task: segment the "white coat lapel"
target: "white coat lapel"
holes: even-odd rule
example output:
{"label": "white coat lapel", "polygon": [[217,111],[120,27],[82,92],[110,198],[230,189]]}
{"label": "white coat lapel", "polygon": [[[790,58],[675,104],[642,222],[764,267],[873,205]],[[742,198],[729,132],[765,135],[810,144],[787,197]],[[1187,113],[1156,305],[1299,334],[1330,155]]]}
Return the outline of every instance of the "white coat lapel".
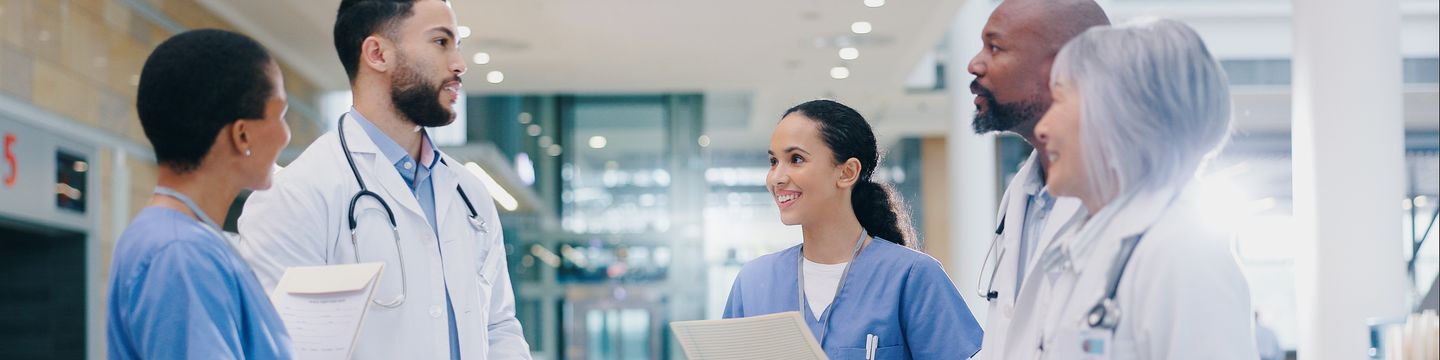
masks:
{"label": "white coat lapel", "polygon": [[1046,223],[1042,229],[1041,235],[1036,241],[1032,258],[1027,264],[1026,274],[1034,272],[1039,254],[1053,241],[1060,232],[1071,220],[1077,216],[1084,216],[1084,211],[1079,200],[1075,198],[1065,197],[1055,197],[1055,203],[1046,219]]}
{"label": "white coat lapel", "polygon": [[[436,209],[437,225],[439,229],[446,229],[449,222],[460,220],[465,221],[468,228],[469,210],[460,210],[462,214],[455,214],[452,210],[460,195],[457,191],[458,181],[456,171],[461,171],[454,159],[449,159],[443,154],[437,157],[437,163],[434,167],[431,176],[435,194],[434,198]],[[442,241],[446,242],[458,240],[452,237],[442,237]],[[463,207],[463,201],[459,201],[461,206]]]}
{"label": "white coat lapel", "polygon": [[1016,272],[1021,254],[1019,246],[1025,226],[1025,217],[1026,195],[1023,186],[1026,176],[1017,176],[1012,182],[1007,200],[1004,216],[1005,222],[1000,246],[1005,255],[998,263],[999,268],[998,273],[1003,275],[997,277],[995,286],[1003,293],[1000,297],[1007,305],[1013,305],[1021,289],[1016,288],[1017,278],[1020,274]]}

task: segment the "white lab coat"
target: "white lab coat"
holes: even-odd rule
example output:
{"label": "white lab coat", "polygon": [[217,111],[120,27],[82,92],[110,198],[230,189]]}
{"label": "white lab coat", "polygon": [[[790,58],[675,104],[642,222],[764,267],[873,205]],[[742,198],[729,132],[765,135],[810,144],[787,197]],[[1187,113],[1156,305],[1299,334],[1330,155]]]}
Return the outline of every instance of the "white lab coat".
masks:
{"label": "white lab coat", "polygon": [[[1003,222],[1003,230],[997,235],[995,251],[1003,256],[987,265],[996,266],[993,287],[998,297],[990,301],[985,321],[982,347],[975,359],[1010,359],[1004,355],[1003,346],[1010,323],[1015,314],[1017,265],[1021,237],[1024,230],[1028,199],[1027,184],[1040,175],[1038,155],[1033,152],[1010,182],[1001,200],[997,216],[997,229],[1002,226],[999,222]],[[1026,261],[1027,274],[1034,268],[1035,258],[1056,235],[1062,226],[1080,211],[1080,202],[1073,198],[1058,197],[1053,206],[1039,237],[1030,249],[1030,259]],[[988,277],[979,284],[981,290],[987,289]],[[986,268],[981,270],[987,274],[992,269]]]}
{"label": "white lab coat", "polygon": [[[442,154],[432,173],[439,243],[420,205],[394,167],[358,124],[347,115],[342,121],[352,156],[367,188],[383,197],[396,215],[409,291],[402,305],[394,309],[371,304],[358,339],[353,359],[450,359],[445,289],[449,285],[461,353],[465,359],[530,359],[529,349],[515,314],[513,293],[507,267],[502,233],[495,206],[486,188],[454,159]],[[273,188],[250,195],[238,224],[242,239],[237,246],[267,291],[272,291],[286,267],[355,263],[347,218],[348,204],[359,188],[343,154],[335,130],[318,138],[290,165],[275,175]],[[386,265],[374,298],[387,302],[401,292],[401,273],[391,229],[380,205],[366,197],[357,206],[360,262],[383,261]],[[469,210],[455,188],[461,186],[486,226],[483,232],[469,223]]]}
{"label": "white lab coat", "polygon": [[[1110,271],[1123,239],[1144,232],[1124,272],[1116,297],[1121,319],[1109,345],[1111,359],[1257,359],[1249,289],[1231,246],[1231,234],[1206,221],[1208,214],[1198,208],[1195,193],[1187,191],[1177,197],[1175,188],[1146,192],[1119,206],[1106,226],[1087,230],[1078,220],[1066,227],[1054,241],[1056,246],[1068,247],[1074,269],[1049,272],[1041,265],[1028,274],[1005,345],[1006,359],[1066,358],[1056,341],[1065,335],[1089,328],[1084,321],[1091,308],[1103,297]],[[1109,214],[1098,214],[1089,221],[1101,225]],[[1038,345],[1045,343],[1047,350],[1041,354]]]}

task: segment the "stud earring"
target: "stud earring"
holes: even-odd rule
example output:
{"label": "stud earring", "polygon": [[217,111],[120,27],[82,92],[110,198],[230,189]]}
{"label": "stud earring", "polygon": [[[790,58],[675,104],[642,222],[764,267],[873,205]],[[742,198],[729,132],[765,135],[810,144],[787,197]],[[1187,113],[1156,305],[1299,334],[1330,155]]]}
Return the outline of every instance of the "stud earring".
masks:
{"label": "stud earring", "polygon": [[244,156],[248,157],[251,156],[252,153],[250,149],[245,149],[243,153],[244,155]]}

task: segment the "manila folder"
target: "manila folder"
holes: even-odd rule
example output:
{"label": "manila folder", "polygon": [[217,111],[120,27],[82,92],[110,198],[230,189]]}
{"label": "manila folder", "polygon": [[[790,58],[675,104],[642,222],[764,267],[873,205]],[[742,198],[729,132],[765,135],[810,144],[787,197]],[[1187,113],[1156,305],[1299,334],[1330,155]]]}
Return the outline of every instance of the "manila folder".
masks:
{"label": "manila folder", "polygon": [[292,341],[294,355],[299,359],[348,359],[351,355],[366,310],[372,299],[384,263],[361,263],[338,265],[291,267],[287,269],[270,295],[271,300],[284,323]]}
{"label": "manila folder", "polygon": [[799,360],[806,359],[829,360],[799,312],[784,312],[773,314],[741,318],[714,320],[679,321],[670,323],[673,332],[688,358],[692,360],[735,359],[770,359]]}

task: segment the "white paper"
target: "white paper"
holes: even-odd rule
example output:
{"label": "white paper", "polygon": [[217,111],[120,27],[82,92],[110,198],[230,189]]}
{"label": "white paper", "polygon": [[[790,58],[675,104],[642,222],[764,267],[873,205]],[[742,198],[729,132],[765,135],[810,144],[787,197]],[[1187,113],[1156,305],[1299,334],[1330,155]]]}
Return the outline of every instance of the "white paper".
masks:
{"label": "white paper", "polygon": [[282,319],[291,338],[295,356],[299,359],[349,359],[367,308],[371,302],[383,263],[363,263],[339,265],[288,268],[271,295],[271,299]]}
{"label": "white paper", "polygon": [[727,359],[781,360],[828,359],[799,312],[785,312],[752,317],[716,320],[678,321],[670,323],[673,332],[688,358],[692,360]]}

